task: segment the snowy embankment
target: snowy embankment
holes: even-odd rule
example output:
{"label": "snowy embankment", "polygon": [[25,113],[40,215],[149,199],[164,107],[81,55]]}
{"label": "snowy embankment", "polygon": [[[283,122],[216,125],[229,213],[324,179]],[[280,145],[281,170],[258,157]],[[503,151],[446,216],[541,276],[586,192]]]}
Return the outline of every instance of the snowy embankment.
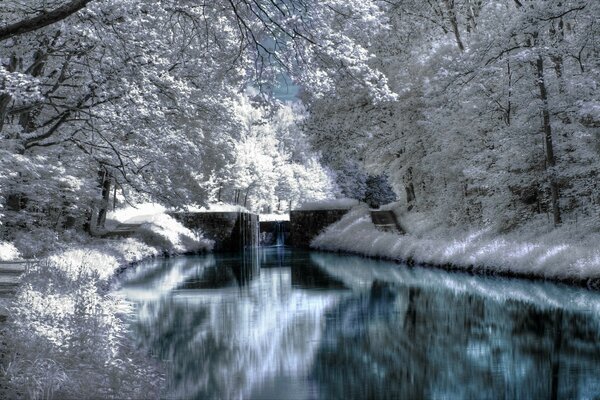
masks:
{"label": "snowy embankment", "polygon": [[553,229],[541,224],[535,227],[529,226],[527,230],[501,234],[490,227],[478,230],[467,231],[442,227],[434,223],[423,214],[395,211],[400,224],[405,231],[406,235],[378,230],[373,224],[367,206],[356,206],[338,222],[330,226],[312,241],[311,247],[331,251],[342,251],[387,259],[486,272],[561,280],[580,283],[590,279],[600,278],[600,248],[596,247],[600,239],[600,234],[589,231],[584,233],[582,227],[566,226]]}
{"label": "snowy embankment", "polygon": [[355,199],[347,198],[337,198],[311,202],[305,202],[300,205],[296,210],[309,211],[325,210],[346,209],[350,209],[359,205],[359,201]]}
{"label": "snowy embankment", "polygon": [[195,232],[191,232],[167,215],[153,212],[149,218],[138,218],[143,225],[138,237],[114,240],[93,238],[83,239],[76,244],[62,244],[50,254],[35,261],[26,269],[9,311],[9,318],[2,330],[6,347],[2,350],[5,368],[0,374],[4,381],[0,388],[0,398],[158,398],[162,380],[160,371],[137,347],[130,337],[125,319],[129,305],[109,291],[115,273],[132,263],[167,253],[210,250],[213,244]]}
{"label": "snowy embankment", "polygon": [[12,261],[17,260],[21,258],[20,253],[17,248],[13,244],[8,242],[0,241],[0,261]]}

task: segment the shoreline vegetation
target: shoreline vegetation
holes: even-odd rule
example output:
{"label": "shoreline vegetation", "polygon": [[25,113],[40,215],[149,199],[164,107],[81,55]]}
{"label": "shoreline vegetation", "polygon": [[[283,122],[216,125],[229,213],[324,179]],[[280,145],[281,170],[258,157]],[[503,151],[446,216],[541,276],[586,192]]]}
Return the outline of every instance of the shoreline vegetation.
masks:
{"label": "shoreline vegetation", "polygon": [[[1,375],[0,394],[7,398],[159,398],[164,376],[160,361],[150,358],[130,335],[126,319],[132,305],[111,293],[120,274],[146,259],[211,251],[213,243],[197,232],[192,232],[160,210],[135,217],[141,225],[136,237],[122,239],[80,238],[76,241],[58,243],[60,249],[50,252],[27,267],[8,312],[10,317],[2,325],[2,355],[4,368]],[[421,213],[410,212],[395,203],[381,208],[394,211],[405,234],[381,231],[371,222],[368,205],[353,203],[344,218],[324,229],[313,241],[311,247],[318,250],[347,253],[416,265],[478,274],[551,281],[594,289],[600,288],[600,251],[591,246],[599,234],[577,230],[583,236],[568,239],[575,229],[565,226],[558,230],[502,233],[490,227],[476,231],[450,231]],[[14,258],[19,253],[13,244],[3,243],[4,254]],[[21,245],[31,254],[33,245],[22,240]],[[327,208],[327,204],[313,204],[302,208]],[[46,251],[47,244],[39,243],[40,251]],[[130,217],[121,213],[117,220]]]}
{"label": "shoreline vegetation", "polygon": [[363,204],[353,208],[339,221],[331,225],[312,240],[311,249],[347,253],[402,263],[469,273],[522,279],[551,281],[596,290],[600,289],[600,250],[594,245],[600,238],[600,234],[592,230],[586,231],[580,226],[564,226],[559,229],[546,230],[542,222],[538,229],[525,232],[515,231],[506,234],[491,226],[469,231],[444,227],[420,213],[408,211],[394,204],[384,208],[394,211],[405,234],[381,231],[371,222],[368,207]]}
{"label": "shoreline vegetation", "polygon": [[134,398],[159,398],[164,376],[160,362],[147,356],[130,335],[127,319],[131,305],[112,293],[115,277],[128,268],[147,259],[178,254],[210,251],[212,242],[185,228],[165,214],[155,216],[143,224],[137,237],[115,240],[90,237],[74,243],[62,243],[60,249],[32,262],[22,276],[16,293],[7,308],[9,318],[1,326],[2,345],[0,349],[3,367],[0,376],[0,398],[96,398],[111,399]]}

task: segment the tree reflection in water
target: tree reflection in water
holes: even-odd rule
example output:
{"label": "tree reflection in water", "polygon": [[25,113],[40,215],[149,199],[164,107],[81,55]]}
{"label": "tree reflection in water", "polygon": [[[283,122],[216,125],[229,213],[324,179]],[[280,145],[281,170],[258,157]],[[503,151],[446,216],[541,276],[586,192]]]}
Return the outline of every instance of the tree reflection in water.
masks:
{"label": "tree reflection in water", "polygon": [[[417,268],[347,256],[279,250],[266,250],[257,256],[209,256],[173,260],[171,265],[155,266],[150,279],[131,278],[122,288],[123,294],[138,303],[135,329],[141,343],[168,365],[169,383],[165,396],[171,398],[588,398],[600,392],[600,294],[550,284],[481,277]],[[139,296],[144,288],[161,296]],[[170,290],[159,291],[166,281]],[[173,275],[179,276],[180,281],[173,285]]]}

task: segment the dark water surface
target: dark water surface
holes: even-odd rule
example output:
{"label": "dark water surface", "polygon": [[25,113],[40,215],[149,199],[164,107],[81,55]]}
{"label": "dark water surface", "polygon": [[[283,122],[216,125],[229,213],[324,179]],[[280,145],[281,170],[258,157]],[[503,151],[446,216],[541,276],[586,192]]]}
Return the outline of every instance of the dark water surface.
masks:
{"label": "dark water surface", "polygon": [[137,340],[154,355],[165,362],[168,380],[163,397],[181,399],[361,399],[378,398],[397,399],[444,398],[600,399],[600,293],[548,283],[475,276],[326,253],[294,251],[279,247],[241,254],[181,257],[149,262],[128,273],[119,292],[135,304],[132,320]]}

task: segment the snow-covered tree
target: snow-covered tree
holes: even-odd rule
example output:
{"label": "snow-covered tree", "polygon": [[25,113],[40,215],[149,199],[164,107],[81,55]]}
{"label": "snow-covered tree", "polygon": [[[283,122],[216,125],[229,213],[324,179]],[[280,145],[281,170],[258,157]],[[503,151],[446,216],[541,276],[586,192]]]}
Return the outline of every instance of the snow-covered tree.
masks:
{"label": "snow-covered tree", "polygon": [[1,197],[6,220],[14,226],[24,224],[64,226],[67,219],[99,223],[115,188],[126,195],[139,194],[173,205],[205,202],[213,192],[225,184],[239,152],[239,124],[234,105],[239,93],[250,84],[262,88],[273,84],[283,72],[320,95],[332,90],[333,77],[342,74],[355,77],[354,86],[363,87],[376,98],[390,96],[384,77],[368,65],[369,55],[356,37],[364,37],[357,16],[370,26],[369,35],[385,28],[377,5],[360,1],[239,1],[219,0],[208,4],[190,0],[67,0],[22,2],[11,0],[0,3],[0,66]]}
{"label": "snow-covered tree", "polygon": [[331,157],[362,163],[370,173],[387,173],[395,190],[410,205],[434,214],[445,223],[497,223],[505,230],[540,216],[554,224],[578,218],[599,219],[598,194],[593,171],[598,169],[597,127],[598,123],[598,25],[593,22],[599,14],[599,5],[577,0],[555,3],[539,0],[517,1],[512,0],[419,2],[411,0],[390,1],[386,14],[391,28],[378,33],[378,39],[366,45],[373,54],[370,65],[382,72],[397,98],[376,99],[348,84],[338,84],[334,95],[324,98],[304,93],[311,114],[307,129],[314,143]]}

